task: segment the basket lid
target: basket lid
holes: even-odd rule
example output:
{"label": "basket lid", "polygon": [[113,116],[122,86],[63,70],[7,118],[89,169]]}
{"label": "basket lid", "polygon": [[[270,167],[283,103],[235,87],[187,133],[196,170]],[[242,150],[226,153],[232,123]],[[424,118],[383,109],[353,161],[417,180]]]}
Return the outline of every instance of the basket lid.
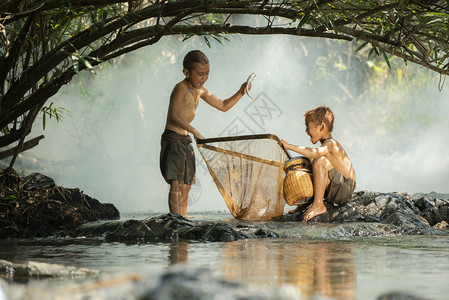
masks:
{"label": "basket lid", "polygon": [[299,157],[294,157],[285,161],[284,166],[284,171],[286,171],[292,166],[297,166],[300,168],[308,170],[311,170],[312,168],[310,161],[307,157],[303,156],[297,156]]}

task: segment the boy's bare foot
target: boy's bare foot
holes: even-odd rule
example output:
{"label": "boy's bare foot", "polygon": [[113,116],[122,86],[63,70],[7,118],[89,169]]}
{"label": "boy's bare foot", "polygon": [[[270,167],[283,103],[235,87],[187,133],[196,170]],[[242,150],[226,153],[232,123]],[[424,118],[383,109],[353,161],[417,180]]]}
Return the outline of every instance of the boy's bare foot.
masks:
{"label": "boy's bare foot", "polygon": [[288,214],[292,214],[300,211],[305,207],[302,205],[298,206],[294,209],[292,210],[290,210],[288,212]]}
{"label": "boy's bare foot", "polygon": [[290,214],[302,211],[303,210],[305,210],[306,206],[310,204],[311,202],[308,200],[311,198],[306,198],[308,199],[302,199],[292,204],[298,206],[294,209],[287,212]]}
{"label": "boy's bare foot", "polygon": [[326,206],[324,204],[319,206],[315,206],[312,204],[307,210],[304,214],[303,219],[305,221],[307,221],[317,216],[326,212],[327,210]]}

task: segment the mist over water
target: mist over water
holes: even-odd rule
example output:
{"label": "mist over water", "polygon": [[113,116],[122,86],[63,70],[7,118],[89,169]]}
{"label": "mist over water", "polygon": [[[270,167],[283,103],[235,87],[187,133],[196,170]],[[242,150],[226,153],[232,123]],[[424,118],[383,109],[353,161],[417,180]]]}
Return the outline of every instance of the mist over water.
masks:
{"label": "mist over water", "polygon": [[[39,146],[25,153],[14,166],[21,175],[39,172],[52,177],[59,186],[76,187],[100,201],[114,203],[121,212],[147,211],[168,212],[167,198],[168,188],[159,171],[160,136],[164,128],[169,99],[173,86],[184,78],[182,71],[182,59],[189,50],[200,49],[210,58],[210,76],[205,86],[222,100],[235,93],[251,72],[257,73],[251,93],[256,98],[254,102],[246,95],[227,113],[220,112],[201,101],[193,125],[206,137],[261,133],[272,133],[296,145],[313,146],[305,132],[303,113],[320,105],[327,105],[335,112],[334,137],[342,144],[355,166],[357,178],[357,190],[385,191],[449,193],[449,160],[448,151],[449,121],[446,115],[449,110],[449,88],[447,82],[440,93],[438,89],[439,75],[410,64],[402,68],[403,73],[391,77],[406,84],[412,76],[432,77],[426,89],[404,95],[397,89],[374,89],[359,76],[360,68],[345,62],[333,62],[335,72],[323,74],[323,84],[312,84],[312,74],[317,74],[333,49],[325,47],[329,42],[283,36],[232,36],[224,47],[214,41],[210,50],[201,38],[193,38],[185,42],[176,37],[167,37],[155,45],[128,55],[115,61],[115,67],[109,64],[95,70],[96,74],[82,72],[48,102],[71,111],[71,117],[65,116],[62,124],[50,119],[43,132],[41,120],[35,122],[32,136],[45,135]],[[188,211],[227,210],[226,206],[210,176],[197,150],[197,184],[192,187]],[[351,70],[351,77],[341,69],[343,65]],[[351,45],[347,43],[348,51],[354,51]],[[368,68],[366,61],[359,65]]]}

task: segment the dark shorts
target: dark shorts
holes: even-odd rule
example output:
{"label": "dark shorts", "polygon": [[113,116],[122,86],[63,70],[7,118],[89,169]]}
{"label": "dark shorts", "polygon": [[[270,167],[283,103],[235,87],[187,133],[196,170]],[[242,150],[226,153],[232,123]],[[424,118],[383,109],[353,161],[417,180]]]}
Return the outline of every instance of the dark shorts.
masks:
{"label": "dark shorts", "polygon": [[192,145],[192,138],[188,135],[183,135],[166,129],[161,137],[160,168],[162,174],[166,182],[170,183],[173,181],[182,181],[186,184],[191,185],[195,180],[195,157]]}
{"label": "dark shorts", "polygon": [[354,190],[356,185],[355,181],[351,179],[344,176],[340,173],[334,169],[331,169],[328,174],[330,181],[329,188],[326,196],[326,200],[333,203],[338,204],[342,204],[351,201]]}

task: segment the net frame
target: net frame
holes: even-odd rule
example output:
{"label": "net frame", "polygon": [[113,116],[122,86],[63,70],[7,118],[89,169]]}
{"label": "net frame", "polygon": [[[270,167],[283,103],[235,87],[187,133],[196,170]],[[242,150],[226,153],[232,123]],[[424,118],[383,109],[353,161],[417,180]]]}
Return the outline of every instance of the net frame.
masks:
{"label": "net frame", "polygon": [[[224,199],[227,206],[232,215],[237,219],[254,220],[265,220],[277,216],[282,215],[285,204],[283,194],[284,161],[291,158],[290,154],[285,150],[280,140],[276,135],[270,134],[256,134],[254,135],[247,135],[224,137],[219,137],[197,140],[197,146],[200,153],[205,162],[210,174],[220,193]],[[242,159],[257,163],[274,167],[278,169],[277,174],[277,186],[276,199],[271,199],[276,202],[274,212],[276,213],[271,212],[267,215],[253,212],[250,207],[241,207],[241,204],[246,201],[241,199],[235,200],[236,195],[228,192],[228,191],[223,185],[213,168],[209,167],[209,160],[205,156],[201,148],[221,154],[224,154],[234,158]],[[280,147],[282,153],[279,154],[283,161],[272,160],[219,147],[211,145],[209,144],[223,142],[261,140],[259,139],[272,140]],[[267,205],[273,206],[270,201]]]}

